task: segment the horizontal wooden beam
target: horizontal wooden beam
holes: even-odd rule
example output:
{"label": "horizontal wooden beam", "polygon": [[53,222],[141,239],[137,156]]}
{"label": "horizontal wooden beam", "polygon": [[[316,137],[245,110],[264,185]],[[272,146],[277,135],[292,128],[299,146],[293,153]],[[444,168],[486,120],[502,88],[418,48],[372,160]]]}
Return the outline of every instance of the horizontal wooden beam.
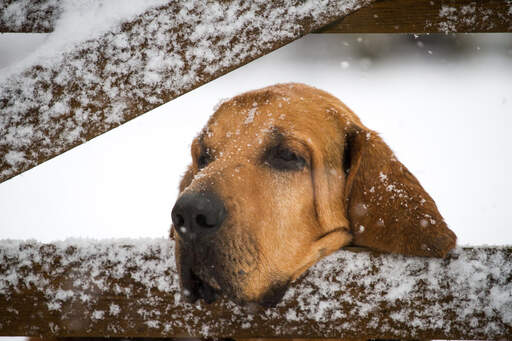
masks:
{"label": "horizontal wooden beam", "polygon": [[[317,33],[417,33],[482,32],[512,32],[512,4],[510,0],[378,0],[377,2],[345,17],[317,31]],[[27,1],[6,0],[0,6],[0,13],[6,13],[0,19],[0,32],[51,32],[57,19],[62,12],[62,8],[58,7],[56,2],[47,0]]]}
{"label": "horizontal wooden beam", "polygon": [[320,337],[324,338],[491,339],[509,338],[512,334],[512,247],[457,248],[445,259],[411,258],[362,252],[340,251],[326,258],[309,270],[306,275],[291,285],[283,301],[276,307],[258,311],[241,307],[225,300],[208,305],[203,302],[193,305],[182,302],[174,261],[174,244],[171,240],[158,239],[154,240],[115,240],[95,241],[79,240],[44,244],[33,241],[0,241],[0,335],[119,337],[174,337],[197,336],[222,337]]}
{"label": "horizontal wooden beam", "polygon": [[41,60],[0,81],[0,183],[53,157],[124,123],[146,112],[288,43],[371,2],[372,0],[343,1],[327,0],[313,6],[308,2],[294,0],[241,2],[237,0],[217,1],[173,2],[158,8],[153,8],[97,38],[81,42],[66,51]]}
{"label": "horizontal wooden beam", "polygon": [[374,3],[359,10],[315,32],[318,33],[446,33],[463,32],[467,33],[486,32],[512,32],[512,1],[508,0],[379,0]]}

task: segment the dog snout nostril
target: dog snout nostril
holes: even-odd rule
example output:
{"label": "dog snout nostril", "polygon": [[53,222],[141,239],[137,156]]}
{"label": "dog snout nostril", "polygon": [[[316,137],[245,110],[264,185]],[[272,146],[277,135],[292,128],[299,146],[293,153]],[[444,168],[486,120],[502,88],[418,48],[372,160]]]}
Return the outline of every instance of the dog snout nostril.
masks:
{"label": "dog snout nostril", "polygon": [[182,215],[181,214],[177,214],[176,213],[175,218],[173,221],[174,225],[178,228],[184,226],[185,221]]}
{"label": "dog snout nostril", "polygon": [[171,215],[176,231],[184,237],[191,238],[202,233],[213,232],[220,228],[226,216],[227,212],[223,202],[213,191],[206,191],[204,192],[192,192],[183,194],[177,201],[172,211]]}
{"label": "dog snout nostril", "polygon": [[210,223],[205,215],[201,214],[200,214],[196,216],[196,222],[198,226],[205,228],[212,228],[216,226],[216,222]]}

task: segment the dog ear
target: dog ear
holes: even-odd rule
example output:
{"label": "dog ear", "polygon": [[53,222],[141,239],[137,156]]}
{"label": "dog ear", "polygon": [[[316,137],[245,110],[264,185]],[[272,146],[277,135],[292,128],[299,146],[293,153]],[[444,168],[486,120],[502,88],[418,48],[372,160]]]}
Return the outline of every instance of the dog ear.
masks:
{"label": "dog ear", "polygon": [[377,134],[361,125],[353,124],[346,135],[343,163],[347,178],[345,188],[345,205],[353,237],[353,245],[363,246],[380,251],[397,253],[414,256],[443,257],[455,246],[456,236],[446,225],[433,200],[406,167],[396,159],[392,151]]}

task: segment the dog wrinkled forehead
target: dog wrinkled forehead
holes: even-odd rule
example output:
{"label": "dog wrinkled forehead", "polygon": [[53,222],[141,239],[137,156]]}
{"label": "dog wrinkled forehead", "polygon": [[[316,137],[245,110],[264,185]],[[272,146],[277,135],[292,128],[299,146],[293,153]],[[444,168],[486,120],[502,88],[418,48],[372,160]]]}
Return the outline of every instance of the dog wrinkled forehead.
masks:
{"label": "dog wrinkled forehead", "polygon": [[[340,131],[346,130],[353,120],[353,113],[336,98],[322,91],[299,84],[283,84],[246,93],[220,103],[200,135],[200,142],[207,144],[212,148],[216,148],[238,142],[238,148],[256,147],[278,131],[286,136],[292,136],[310,143],[316,139],[316,145],[328,145],[334,136],[340,135]],[[332,124],[319,125],[319,122],[327,122]],[[243,143],[250,140],[249,145]]]}

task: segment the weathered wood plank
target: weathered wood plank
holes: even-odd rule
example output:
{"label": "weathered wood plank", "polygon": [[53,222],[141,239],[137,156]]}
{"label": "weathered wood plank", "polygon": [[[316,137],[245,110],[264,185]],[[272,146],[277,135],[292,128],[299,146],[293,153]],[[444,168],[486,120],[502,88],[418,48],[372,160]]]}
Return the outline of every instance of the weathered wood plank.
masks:
{"label": "weathered wood plank", "polygon": [[87,241],[79,240],[46,244],[34,242],[0,241],[0,335],[69,336],[136,336],[175,337],[179,336],[268,337],[409,338],[488,339],[510,338],[512,334],[512,247],[458,248],[445,260],[383,255],[364,252],[340,251],[323,260],[290,287],[283,301],[277,307],[259,311],[242,308],[225,300],[209,305],[202,303],[195,305],[182,303],[174,262],[174,243],[169,240],[123,240]]}
{"label": "weathered wood plank", "polygon": [[469,33],[474,32],[512,32],[512,1],[507,0],[383,0],[379,0],[374,3],[359,10],[315,32],[318,33],[440,33],[463,32]]}
{"label": "weathered wood plank", "polygon": [[[508,0],[378,0],[377,2],[345,17],[316,32],[323,33],[411,33],[484,32],[512,32],[512,2]],[[0,6],[0,13],[6,13],[0,17],[0,32],[51,32],[56,21],[62,10],[58,2],[50,0],[6,0]],[[15,15],[13,9],[14,5],[17,11]]]}
{"label": "weathered wood plank", "polygon": [[66,52],[43,60],[11,76],[0,83],[0,182],[10,178],[113,128],[294,40],[301,36],[359,8],[373,0],[321,1],[317,3],[294,0],[241,2],[237,0],[215,1],[198,1],[192,2],[176,1],[162,7],[150,10],[98,38],[82,42]]}
{"label": "weathered wood plank", "polygon": [[62,1],[58,0],[2,0],[0,3],[0,32],[25,33],[43,33],[52,32],[54,27],[55,23],[62,11]]}

